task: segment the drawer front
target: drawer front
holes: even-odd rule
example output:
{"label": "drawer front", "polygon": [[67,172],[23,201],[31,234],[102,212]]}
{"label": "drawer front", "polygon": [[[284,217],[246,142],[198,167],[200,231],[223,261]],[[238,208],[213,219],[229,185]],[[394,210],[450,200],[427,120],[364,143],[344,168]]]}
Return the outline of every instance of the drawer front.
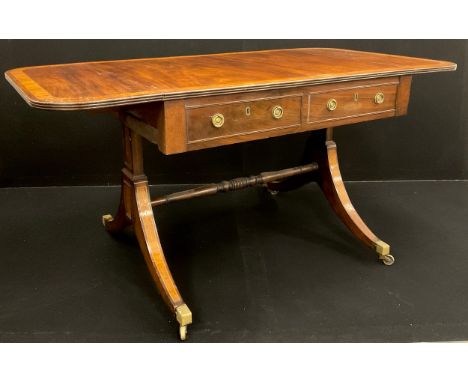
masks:
{"label": "drawer front", "polygon": [[301,116],[302,94],[295,94],[286,96],[266,98],[248,98],[239,100],[206,104],[192,104],[186,105],[186,115],[187,137],[188,143],[200,142],[255,133],[287,128],[301,125]]}
{"label": "drawer front", "polygon": [[308,106],[307,123],[316,123],[356,117],[382,113],[395,110],[397,90],[398,82],[387,82],[377,85],[353,87],[336,90],[321,91],[308,93]]}
{"label": "drawer front", "polygon": [[[210,96],[199,96],[183,99],[144,104],[126,111],[138,118],[143,124],[134,124],[135,130],[152,142],[156,142],[161,152],[168,155],[226,145],[333,127],[402,115],[406,115],[411,87],[411,76],[402,76],[361,80],[251,92],[226,94]],[[337,101],[331,111],[326,107],[330,99]],[[282,111],[281,115],[273,115],[276,106],[280,106]],[[383,98],[374,98],[379,93],[383,93]]]}

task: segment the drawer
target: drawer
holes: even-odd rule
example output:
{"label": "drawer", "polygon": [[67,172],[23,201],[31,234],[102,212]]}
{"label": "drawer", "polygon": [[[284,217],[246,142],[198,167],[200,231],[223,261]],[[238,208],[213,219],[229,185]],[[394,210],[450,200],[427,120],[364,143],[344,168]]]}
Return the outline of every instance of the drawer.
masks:
{"label": "drawer", "polygon": [[370,86],[360,86],[323,91],[308,92],[308,104],[307,123],[316,123],[335,120],[351,118],[394,111],[396,107],[396,101],[398,81],[393,82],[387,82]]}
{"label": "drawer", "polygon": [[288,128],[301,125],[301,116],[302,94],[295,94],[280,97],[246,98],[223,102],[203,102],[203,104],[186,104],[187,143],[192,143],[255,133]]}
{"label": "drawer", "polygon": [[[140,134],[159,146],[160,151],[167,155],[280,136],[314,130],[334,127],[402,115],[406,115],[411,86],[411,76],[402,76],[333,83],[249,92],[194,97],[144,104],[126,111],[142,122],[133,124],[134,129]],[[334,107],[327,108],[328,100],[335,100]],[[382,93],[384,97],[376,97],[378,93]]]}

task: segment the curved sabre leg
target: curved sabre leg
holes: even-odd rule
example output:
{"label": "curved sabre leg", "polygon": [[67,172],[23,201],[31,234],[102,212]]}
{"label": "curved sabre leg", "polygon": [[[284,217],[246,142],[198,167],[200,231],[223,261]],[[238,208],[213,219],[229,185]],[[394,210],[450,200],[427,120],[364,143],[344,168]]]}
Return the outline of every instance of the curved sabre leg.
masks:
{"label": "curved sabre leg", "polygon": [[124,161],[125,165],[122,171],[122,184],[120,204],[115,219],[110,215],[103,216],[103,222],[107,230],[112,233],[120,231],[132,223],[142,253],[152,277],[165,303],[174,314],[179,324],[179,338],[185,341],[187,333],[187,326],[192,323],[192,313],[184,302],[174,281],[165,258],[159,238],[153,213],[147,179],[143,171],[143,155],[141,137],[127,127],[124,122]]}
{"label": "curved sabre leg", "polygon": [[131,197],[130,193],[131,191],[131,186],[126,182],[124,177],[122,177],[121,194],[119,205],[117,212],[115,216],[110,215],[106,215],[102,216],[102,222],[107,231],[112,234],[119,233],[132,224],[131,215],[131,207],[130,203]]}
{"label": "curved sabre leg", "polygon": [[147,181],[144,179],[134,182],[134,190],[133,207],[132,209],[135,232],[142,252],[153,279],[157,285],[163,299],[170,309],[174,312],[179,323],[179,335],[182,340],[186,340],[187,325],[192,324],[192,316],[191,312],[183,300],[174,281],[166,261],[159,238],[153,213]]}
{"label": "curved sabre leg", "polygon": [[390,254],[390,246],[386,243],[378,238],[367,226],[361,218],[352,204],[349,197],[342,179],[339,167],[336,143],[331,140],[326,140],[316,152],[320,175],[318,182],[325,196],[335,212],[342,221],[354,235],[357,238],[366,245],[374,250],[378,255],[380,260],[386,265],[392,265],[395,261],[394,257]]}

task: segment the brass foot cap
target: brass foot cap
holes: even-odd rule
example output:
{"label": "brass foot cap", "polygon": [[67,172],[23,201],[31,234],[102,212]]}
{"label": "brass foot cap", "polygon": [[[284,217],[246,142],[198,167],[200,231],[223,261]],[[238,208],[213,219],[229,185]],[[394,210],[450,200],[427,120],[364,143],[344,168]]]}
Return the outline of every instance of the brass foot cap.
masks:
{"label": "brass foot cap", "polygon": [[180,325],[179,330],[179,336],[182,341],[186,340],[187,332],[187,325],[191,324],[192,322],[192,314],[190,310],[186,304],[185,304],[178,306],[175,311],[176,313],[176,318]]}
{"label": "brass foot cap", "polygon": [[380,256],[378,257],[382,257],[390,254],[390,245],[380,240],[379,240],[375,242],[375,247],[376,251]]}
{"label": "brass foot cap", "polygon": [[178,306],[175,311],[176,313],[176,318],[180,325],[181,326],[185,326],[192,323],[192,314],[190,310],[186,304],[185,304]]}
{"label": "brass foot cap", "polygon": [[390,254],[390,246],[386,243],[380,240],[378,240],[375,244],[375,249],[379,256],[379,259],[386,265],[392,265],[395,261],[394,257]]}
{"label": "brass foot cap", "polygon": [[102,223],[105,227],[107,223],[113,221],[113,216],[108,214],[109,215],[103,215],[102,218]]}

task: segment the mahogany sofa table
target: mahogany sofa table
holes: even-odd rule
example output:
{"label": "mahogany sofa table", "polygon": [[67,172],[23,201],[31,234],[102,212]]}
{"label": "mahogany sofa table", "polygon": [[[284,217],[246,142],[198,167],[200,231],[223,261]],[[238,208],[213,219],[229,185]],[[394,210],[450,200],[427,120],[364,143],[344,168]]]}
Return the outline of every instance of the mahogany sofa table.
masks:
{"label": "mahogany sofa table", "polygon": [[[357,238],[373,250],[384,264],[391,265],[394,261],[389,245],[380,239],[367,227],[352,205],[340,174],[336,145],[332,139],[332,129],[337,126],[407,114],[412,76],[416,74],[456,70],[456,64],[449,62],[339,49],[305,48],[191,56],[82,63],[29,67],[10,70],[5,73],[6,78],[31,107],[55,110],[88,110],[102,108],[119,114],[123,128],[124,166],[122,172],[121,199],[116,215],[103,215],[104,227],[111,233],[117,233],[132,225],[151,274],[164,300],[178,320],[180,338],[185,340],[188,325],[192,323],[192,314],[179,293],[165,259],[154,219],[153,208],[166,203],[264,184],[271,193],[292,190],[312,181],[317,181],[336,214]],[[142,137],[158,146],[161,152],[168,155],[296,133],[310,131],[303,162],[297,167],[226,181],[151,199],[146,176],[143,168]]]}

